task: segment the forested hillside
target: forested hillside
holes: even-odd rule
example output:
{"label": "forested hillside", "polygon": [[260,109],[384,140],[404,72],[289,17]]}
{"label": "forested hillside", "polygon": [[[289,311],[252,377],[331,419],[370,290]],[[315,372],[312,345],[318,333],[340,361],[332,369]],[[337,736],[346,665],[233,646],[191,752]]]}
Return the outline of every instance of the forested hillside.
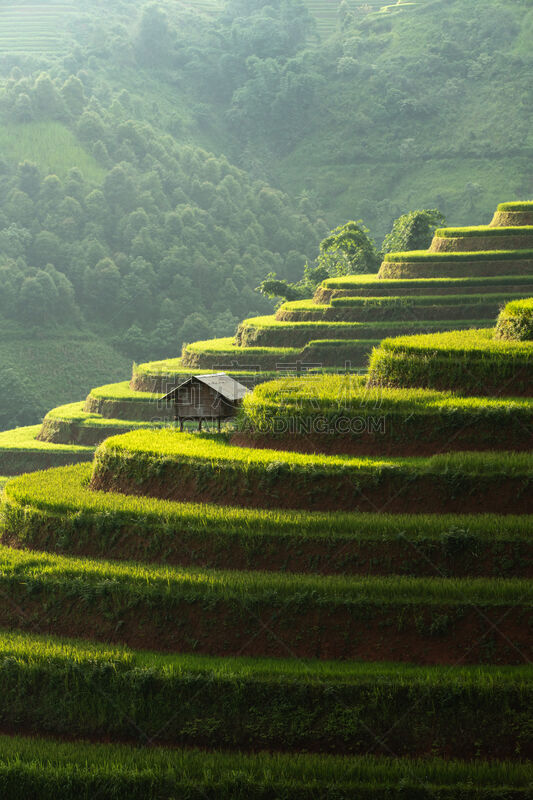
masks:
{"label": "forested hillside", "polygon": [[[489,211],[503,197],[525,197],[533,193],[531,112],[533,7],[530,0],[430,0],[392,5],[305,3],[300,0],[230,0],[226,3],[125,0],[28,3],[14,0],[0,10],[0,317],[10,381],[23,381],[29,422],[64,396],[65,386],[58,377],[57,397],[40,398],[28,365],[8,344],[46,329],[54,359],[65,350],[54,346],[73,330],[90,332],[102,373],[91,381],[115,379],[118,363],[178,354],[182,342],[232,335],[240,318],[271,312],[273,302],[254,290],[269,272],[291,281],[300,278],[306,261],[313,263],[326,231],[350,219],[363,219],[379,244],[397,216],[414,208],[439,208],[451,222],[486,222]],[[48,368],[45,357],[38,365],[43,376]]]}

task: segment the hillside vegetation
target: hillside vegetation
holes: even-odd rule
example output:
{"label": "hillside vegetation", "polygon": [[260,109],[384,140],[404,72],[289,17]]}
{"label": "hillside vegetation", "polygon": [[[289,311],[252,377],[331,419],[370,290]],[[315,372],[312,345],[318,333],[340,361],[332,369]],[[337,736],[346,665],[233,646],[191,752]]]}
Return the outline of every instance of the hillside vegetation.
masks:
{"label": "hillside vegetation", "polygon": [[[88,797],[113,786],[112,796],[156,800],[172,796],[226,798],[479,800],[531,796],[532,607],[531,473],[533,341],[527,335],[530,300],[509,302],[497,328],[458,330],[385,340],[372,354],[369,375],[324,374],[267,381],[245,397],[236,429],[218,434],[134,428],[100,442],[93,461],[19,476],[5,485],[1,510],[0,589],[9,602],[0,605],[0,714],[7,728],[35,738],[2,741],[0,768],[6,798],[19,798],[17,778],[46,798],[66,780],[62,795]],[[158,406],[138,384],[185,367],[175,359],[136,367],[131,387],[121,383],[93,389],[84,408],[101,412],[100,426],[117,424],[107,414],[143,413]],[[449,299],[474,299],[481,279],[441,278],[436,283]],[[317,291],[333,299],[359,299],[342,293],[358,283],[352,276],[326,280]],[[390,280],[374,276],[358,286],[409,287],[426,291],[431,279]],[[40,441],[44,458],[71,447],[71,462],[87,459],[93,449]],[[50,421],[81,413],[77,405],[50,412]],[[200,343],[199,349],[225,347],[224,339]],[[522,324],[505,324],[506,317],[519,315]],[[483,396],[470,397],[473,380]]]}
{"label": "hillside vegetation", "polygon": [[[467,218],[474,223],[485,223],[496,199],[531,194],[531,113],[532,57],[528,43],[533,22],[530,4],[513,0],[440,0],[384,5],[375,1],[352,5],[294,0],[174,3],[113,0],[104,6],[100,0],[57,2],[18,0],[0,9],[0,317],[43,326],[88,324],[115,349],[135,361],[179,355],[182,343],[232,335],[240,319],[272,312],[272,301],[254,291],[269,272],[293,282],[318,255],[317,245],[329,229],[348,219],[363,218],[378,243],[391,227],[394,218],[416,207],[439,208],[451,226]],[[59,377],[57,394],[48,405],[73,399]],[[102,369],[102,381],[115,379],[115,371]],[[20,380],[29,372],[23,361],[16,368]]]}

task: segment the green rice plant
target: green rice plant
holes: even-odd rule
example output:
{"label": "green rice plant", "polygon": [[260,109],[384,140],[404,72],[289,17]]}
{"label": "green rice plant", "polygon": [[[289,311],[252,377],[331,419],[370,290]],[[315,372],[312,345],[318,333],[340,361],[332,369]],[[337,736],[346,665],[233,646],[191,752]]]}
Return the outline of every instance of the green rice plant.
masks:
{"label": "green rice plant", "polygon": [[36,425],[0,432],[0,473],[7,475],[14,475],[47,467],[74,464],[79,462],[92,460],[94,452],[94,447],[74,444],[57,444],[37,439],[41,429],[41,425]]}
{"label": "green rice plant", "polygon": [[[182,434],[163,429],[154,431],[135,431],[106,440],[96,451],[92,484],[93,488],[134,493],[140,492],[170,499],[190,501],[202,500],[256,507],[270,504],[276,507],[324,510],[371,511],[377,508],[406,513],[458,511],[467,500],[460,497],[457,488],[461,483],[463,495],[477,494],[476,503],[486,503],[485,510],[498,513],[524,513],[528,502],[523,493],[531,480],[528,474],[532,456],[527,453],[454,453],[426,458],[408,458],[394,457],[368,458],[345,455],[322,456],[284,451],[231,446],[225,436]],[[508,493],[496,490],[504,480]],[[431,501],[423,501],[424,492],[431,492]]]}
{"label": "green rice plant", "polygon": [[533,225],[523,226],[512,226],[495,228],[486,225],[480,226],[460,227],[454,228],[450,227],[437,229],[434,234],[436,238],[472,237],[497,236],[533,236]]}
{"label": "green rice plant", "polygon": [[413,800],[446,800],[460,796],[466,800],[492,800],[498,795],[513,800],[525,800],[530,794],[531,767],[525,763],[475,761],[463,762],[438,759],[398,759],[372,756],[348,757],[301,754],[297,756],[275,753],[243,754],[155,748],[137,748],[113,744],[68,743],[45,739],[2,736],[0,740],[0,784],[5,800],[19,800],[21,785],[27,794],[44,800],[90,800],[94,797],[127,797],[131,800],[166,800],[170,797],[193,798],[201,796],[210,800],[263,800],[274,797],[289,797],[293,800],[352,800],[356,796],[362,800],[396,800],[407,794]]}
{"label": "green rice plant", "polygon": [[518,340],[520,341],[533,339],[533,298],[528,298],[508,303],[499,315],[497,322],[495,334],[495,338],[507,340]]}
{"label": "green rice plant", "polygon": [[[378,273],[371,275],[346,275],[340,278],[328,278],[322,282],[321,287],[334,290],[353,290],[358,293],[369,286],[372,291],[385,287],[389,287],[399,294],[398,288],[407,289],[411,287],[423,288],[427,289],[426,295],[435,288],[442,289],[457,287],[460,291],[464,291],[466,287],[473,287],[477,293],[485,286],[502,286],[515,283],[520,284],[530,284],[532,280],[531,276],[523,275],[500,275],[478,278],[474,277],[456,278],[451,277],[435,278],[394,279],[378,278]],[[434,253],[435,261],[442,258],[454,260],[458,253]],[[418,253],[423,255],[429,251],[425,250],[414,250],[413,254]]]}
{"label": "green rice plant", "polygon": [[378,349],[374,350],[370,359],[369,382],[374,385],[432,388],[450,390],[470,395],[489,396],[530,396],[533,383],[533,343],[526,341],[499,340],[494,338],[494,328],[482,330],[460,331],[384,340]]}
{"label": "green rice plant", "polygon": [[[532,752],[528,728],[528,712],[533,692],[532,667],[415,667],[407,664],[347,663],[297,659],[211,658],[194,655],[163,655],[77,641],[5,632],[0,635],[0,708],[5,725],[14,724],[29,732],[72,737],[105,737],[144,744],[154,736],[158,743],[221,748],[229,764],[233,762],[231,752],[243,748],[292,752],[303,749],[349,755],[344,764],[354,782],[366,775],[381,775],[382,783],[394,782],[405,769],[401,757],[438,756],[473,759],[470,765],[483,784],[505,774],[522,780],[532,772],[521,761]],[[286,762],[302,769],[307,757],[316,770],[315,779],[332,781],[335,773],[319,769],[331,756],[298,756]],[[452,763],[448,767],[448,781],[464,779],[467,767]],[[446,775],[446,764],[428,762],[425,777]],[[519,763],[491,767],[479,760],[496,755]],[[2,760],[15,750],[9,747],[0,755],[0,786]],[[381,761],[392,749],[398,760]],[[274,767],[273,756],[259,755]],[[362,765],[352,756],[365,754]],[[336,773],[336,784],[344,775],[344,769]],[[145,758],[158,759],[153,750]],[[208,760],[216,756],[203,753]]]}
{"label": "green rice plant", "polygon": [[[384,257],[384,262],[423,262],[427,261],[444,263],[453,262],[492,261],[518,261],[522,260],[529,261],[533,260],[533,249],[523,249],[521,250],[484,251],[438,252],[434,252],[429,250],[423,251],[406,251],[398,253],[387,253]],[[487,226],[485,230],[492,231],[499,231],[503,229],[491,228]],[[510,228],[505,230],[516,230],[516,228]],[[474,236],[479,234],[470,234]],[[533,226],[531,228],[533,234]]]}
{"label": "green rice plant", "polygon": [[512,211],[516,212],[525,211],[533,211],[533,201],[515,201],[513,202],[500,203],[497,207],[497,211]]}
{"label": "green rice plant", "polygon": [[25,547],[96,557],[121,558],[175,564],[273,571],[361,574],[474,575],[529,575],[533,572],[530,535],[531,520],[528,516],[454,515],[415,515],[330,513],[262,510],[223,506],[179,503],[147,497],[92,491],[87,486],[91,472],[91,465],[80,465],[21,476],[8,482],[2,508],[3,535],[6,541]]}
{"label": "green rice plant", "polygon": [[347,374],[308,376],[303,380],[285,378],[263,384],[244,399],[239,422],[241,429],[262,435],[307,437],[311,448],[317,448],[320,438],[326,451],[354,452],[356,442],[362,452],[366,441],[370,441],[374,454],[406,450],[412,453],[418,444],[424,451],[512,449],[531,449],[533,441],[533,399],[496,399],[459,397],[453,394],[422,389],[405,389],[365,386],[365,378]]}
{"label": "green rice plant", "polygon": [[[198,374],[196,370],[182,365],[182,358],[177,358],[143,363],[138,365],[134,363],[132,379],[130,383],[132,390],[136,392],[141,391],[153,393],[165,394],[171,388],[186,380],[194,374]],[[226,373],[248,386],[266,380],[274,379],[278,373],[274,371],[268,372],[253,370],[239,370],[225,369]],[[201,369],[204,374],[214,373],[221,370],[215,369]]]}
{"label": "green rice plant", "polygon": [[160,401],[164,393],[159,392],[139,391],[131,389],[129,380],[118,383],[110,384],[92,389],[85,401],[84,410],[89,413],[96,414],[109,419],[135,420],[158,424],[174,419],[174,408]]}
{"label": "green rice plant", "polygon": [[[316,339],[353,340],[378,340],[387,336],[405,333],[415,333],[421,330],[427,332],[445,330],[456,327],[455,323],[447,320],[440,322],[425,322],[410,318],[404,321],[356,322],[309,321],[303,322],[279,321],[273,316],[249,319],[240,324],[235,341],[241,346],[247,348],[255,346],[256,344],[271,347],[279,347],[288,342],[301,347]],[[479,327],[487,323],[483,320],[472,320],[472,326]]]}
{"label": "green rice plant", "polygon": [[[478,294],[456,295],[452,297],[445,295],[438,295],[396,296],[392,295],[379,297],[344,297],[332,298],[331,306],[335,308],[364,308],[377,306],[386,309],[405,306],[418,308],[422,306],[439,306],[466,305],[474,307],[488,303],[504,303],[510,295],[503,293],[480,293]],[[513,293],[511,300],[520,299],[523,295]]]}
{"label": "green rice plant", "polygon": [[[81,636],[108,643],[113,642],[150,650],[223,656],[247,655],[286,657],[288,644],[292,657],[365,661],[374,659],[377,651],[382,661],[417,661],[422,664],[442,663],[443,646],[451,663],[473,664],[496,661],[500,664],[523,664],[532,655],[529,621],[533,604],[532,582],[518,579],[318,576],[141,565],[136,563],[82,559],[0,547],[0,590],[11,602],[0,605],[0,627],[47,634]],[[261,623],[268,620],[267,632]]]}
{"label": "green rice plant", "polygon": [[116,435],[136,428],[159,427],[166,423],[162,418],[152,421],[128,419],[106,418],[101,415],[84,411],[85,403],[81,402],[66,405],[53,409],[45,416],[38,440],[47,442],[88,445],[95,446],[109,436]]}
{"label": "green rice plant", "polygon": [[182,365],[194,368],[202,368],[206,367],[220,371],[220,365],[231,366],[234,370],[244,370],[246,366],[258,367],[267,370],[275,369],[277,364],[281,361],[298,357],[301,352],[299,348],[289,347],[241,347],[236,345],[233,337],[200,341],[183,346]]}

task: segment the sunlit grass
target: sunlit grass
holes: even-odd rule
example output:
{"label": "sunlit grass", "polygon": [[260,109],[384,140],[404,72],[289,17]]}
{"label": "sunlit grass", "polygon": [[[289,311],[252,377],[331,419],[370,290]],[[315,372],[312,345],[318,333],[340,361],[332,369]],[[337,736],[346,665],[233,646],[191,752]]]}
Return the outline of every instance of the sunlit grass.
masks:
{"label": "sunlit grass", "polygon": [[87,487],[93,469],[89,463],[23,475],[10,480],[6,488],[6,498],[8,502],[29,512],[39,511],[47,515],[64,515],[88,526],[92,516],[98,516],[112,527],[144,524],[148,527],[195,531],[203,538],[214,531],[257,539],[265,535],[310,537],[314,538],[385,539],[428,537],[437,540],[446,535],[462,534],[490,541],[501,539],[520,540],[531,528],[531,519],[524,516],[466,515],[383,514],[332,512],[328,513],[266,509],[252,509],[211,504],[181,503],[144,496],[126,495],[120,493],[92,491]]}
{"label": "sunlit grass", "polygon": [[129,430],[136,427],[152,427],[155,423],[149,421],[129,419],[107,418],[95,413],[87,412],[83,411],[84,402],[69,404],[52,409],[46,416],[44,422],[51,421],[65,422],[70,424],[74,423],[80,427],[93,427],[112,428],[123,427],[125,431]]}
{"label": "sunlit grass", "polygon": [[[533,278],[529,275],[520,275],[516,276],[508,275],[501,276],[465,277],[449,277],[394,279],[378,279],[376,274],[371,275],[354,275],[327,279],[322,283],[323,288],[344,290],[363,288],[367,289],[369,285],[374,284],[376,288],[386,287],[395,288],[426,288],[430,289],[452,287],[492,287],[504,285],[532,284]],[[472,253],[458,253],[419,251],[414,251],[407,253],[385,254],[385,260],[398,260],[405,256],[410,260],[427,260],[430,256],[431,260],[440,261],[464,261],[466,256],[468,260],[479,255],[483,259],[487,257],[487,252],[479,251]],[[505,251],[493,251],[500,258]]]}
{"label": "sunlit grass", "polygon": [[44,451],[55,452],[93,452],[94,448],[68,444],[55,444],[40,441],[35,438],[40,431],[41,427],[40,425],[16,428],[11,430],[0,432],[0,460],[3,452],[13,450],[19,451],[23,450],[40,452]]}
{"label": "sunlit grass", "polygon": [[436,238],[474,237],[511,236],[533,236],[533,226],[510,226],[492,227],[485,224],[480,226],[458,227],[440,228],[435,231]]}
{"label": "sunlit grass", "polygon": [[357,473],[379,473],[385,469],[394,470],[406,469],[414,474],[422,472],[464,470],[475,474],[497,472],[508,474],[526,474],[533,461],[533,455],[526,453],[494,453],[472,454],[458,453],[439,455],[426,458],[378,458],[343,455],[328,456],[234,446],[229,444],[224,436],[186,434],[167,429],[151,431],[140,430],[109,438],[96,451],[96,470],[99,462],[110,456],[117,456],[126,460],[146,457],[162,461],[174,460],[178,463],[192,463],[198,467],[203,463],[219,467],[234,465],[244,470],[254,465],[268,469],[285,467],[297,471],[310,471],[317,469],[324,474],[328,473],[335,474],[341,467]]}
{"label": "sunlit grass", "polygon": [[205,601],[223,601],[231,603],[282,603],[286,606],[331,604],[332,606],[345,604],[458,605],[476,604],[491,605],[509,604],[526,608],[533,604],[533,587],[529,581],[520,579],[375,577],[328,576],[219,570],[182,567],[150,566],[139,563],[96,560],[18,550],[0,545],[0,588],[9,594],[22,584],[31,583],[36,591],[55,593],[58,602],[66,602],[68,598],[80,593],[96,601],[107,594],[126,604],[149,604],[155,614],[181,602]]}
{"label": "sunlit grass", "polygon": [[265,797],[266,789],[307,800],[319,796],[327,800],[350,800],[358,791],[393,792],[399,784],[403,793],[423,787],[438,796],[443,790],[457,792],[466,800],[472,796],[470,787],[477,787],[476,793],[485,790],[527,798],[532,777],[532,766],[523,763],[474,761],[470,762],[448,761],[441,759],[406,759],[369,756],[351,757],[325,755],[265,753],[248,754],[187,749],[141,748],[115,744],[68,743],[46,739],[2,736],[0,740],[0,768],[4,776],[24,781],[24,786],[54,792],[64,800],[78,800],[83,787],[90,784],[96,796],[117,797],[116,791],[126,790],[131,800],[161,800],[182,791],[184,796],[210,796],[215,789],[220,800],[234,800],[245,796],[253,800]]}

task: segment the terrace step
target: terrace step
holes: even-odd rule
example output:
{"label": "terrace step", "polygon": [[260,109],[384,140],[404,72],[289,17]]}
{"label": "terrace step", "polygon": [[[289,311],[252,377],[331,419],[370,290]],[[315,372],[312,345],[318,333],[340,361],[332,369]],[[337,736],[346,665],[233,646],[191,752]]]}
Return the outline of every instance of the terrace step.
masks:
{"label": "terrace step", "polygon": [[519,396],[528,397],[533,396],[533,341],[507,341],[494,338],[494,328],[489,329],[451,332],[422,336],[402,337],[382,341],[380,348],[373,352],[370,363],[369,380],[371,385],[414,387],[456,391],[466,396],[479,395],[497,397]]}
{"label": "terrace step", "polygon": [[331,305],[318,304],[308,301],[285,302],[276,312],[275,320],[286,322],[367,322],[390,321],[392,315],[397,321],[450,321],[494,318],[504,303],[523,297],[523,293],[496,294],[427,296],[413,297],[398,296],[382,297],[344,297],[332,298]]}
{"label": "terrace step", "polygon": [[[290,340],[291,345],[303,347],[318,339],[351,340],[378,340],[390,336],[437,332],[457,328],[456,324],[448,320],[438,321],[418,321],[411,316],[408,320],[367,322],[335,322],[321,321],[303,322],[279,321],[272,315],[244,320],[239,326],[235,339],[236,346],[244,348],[261,347],[285,347]],[[463,327],[481,328],[491,324],[493,318],[485,319],[476,318],[463,321]]]}
{"label": "terrace step", "polygon": [[139,428],[159,427],[168,421],[162,418],[147,420],[142,416],[138,419],[128,419],[127,414],[123,417],[109,418],[97,413],[91,413],[84,411],[86,403],[80,402],[55,408],[47,414],[37,438],[40,442],[49,442],[59,444],[77,444],[91,446],[96,446],[106,438]]}
{"label": "terrace step", "polygon": [[437,453],[464,451],[533,450],[533,400],[528,398],[489,399],[485,397],[466,398],[451,393],[420,389],[391,388],[381,385],[373,388],[366,385],[366,379],[349,375],[307,376],[305,381],[286,378],[260,386],[244,400],[239,429],[231,441],[242,446],[287,450],[303,453],[346,454],[365,456],[427,456]]}
{"label": "terrace step", "polygon": [[[371,276],[349,276],[345,278],[325,280],[315,293],[314,302],[318,304],[330,303],[332,299],[347,297],[376,297],[399,296],[411,297],[436,295],[440,297],[446,295],[464,295],[485,293],[508,292],[525,296],[533,293],[533,278],[529,275],[501,275],[478,277],[431,277],[427,278],[409,277],[395,279],[379,278],[377,273]],[[438,260],[449,258],[445,254],[441,254]],[[401,255],[409,258],[409,254]]]}
{"label": "terrace step", "polygon": [[339,757],[325,754],[299,754],[297,759],[289,755],[265,753],[249,754],[199,750],[134,747],[116,744],[72,743],[50,739],[2,736],[0,740],[0,768],[3,778],[5,800],[20,800],[18,790],[22,782],[28,796],[50,799],[75,800],[85,796],[88,785],[95,797],[109,797],[121,787],[125,797],[160,800],[164,798],[194,796],[259,800],[274,796],[290,797],[294,800],[316,800],[318,784],[322,800],[351,800],[355,798],[400,798],[402,794],[414,797],[420,794],[420,786],[431,799],[460,797],[464,800],[476,800],[480,796],[527,800],[530,793],[531,767],[526,763],[447,761],[433,757],[415,759],[368,756]]}
{"label": "terrace step", "polygon": [[[318,662],[291,658],[289,653],[275,662],[258,658],[219,659],[190,655],[159,656],[153,653],[33,635],[3,634],[0,638],[0,651],[11,667],[0,672],[0,707],[3,719],[28,731],[42,731],[46,720],[46,734],[121,740],[143,744],[154,737],[159,744],[219,748],[228,751],[226,758],[231,764],[236,750],[275,750],[286,769],[300,762],[280,755],[302,750],[328,754],[385,756],[393,751],[398,758],[428,756],[423,779],[426,788],[435,756],[471,759],[470,769],[491,774],[486,765],[474,762],[481,747],[487,758],[494,755],[519,763],[508,765],[507,778],[520,773],[520,761],[533,753],[525,711],[533,696],[533,672],[528,665],[512,670],[501,667],[416,667],[400,664]],[[401,761],[385,761],[395,777],[405,768]],[[343,766],[336,762],[338,780],[358,761],[350,760]],[[140,758],[157,760],[157,753],[145,747],[138,751]],[[263,752],[255,756],[239,756],[243,761],[274,758]],[[378,770],[379,759],[367,759],[367,770]],[[317,770],[324,756],[306,756]],[[14,691],[27,702],[14,704],[10,698]],[[35,679],[40,679],[42,690],[34,695]],[[203,753],[202,757],[213,763],[214,755]],[[466,767],[456,769],[465,781]],[[441,762],[440,773],[444,777],[447,767]],[[479,726],[480,713],[486,722]],[[2,747],[1,764],[6,752]]]}
{"label": "terrace step", "polygon": [[466,228],[442,228],[437,230],[430,246],[430,252],[497,251],[508,251],[533,248],[533,225],[529,226],[510,226],[510,228],[489,226],[481,226]]}
{"label": "terrace step", "polygon": [[92,492],[88,487],[92,466],[85,464],[23,476],[8,483],[4,499],[5,540],[14,546],[72,555],[204,568],[293,573],[363,575],[407,575],[421,577],[533,577],[533,543],[530,536],[531,520],[520,516],[425,515],[359,514],[252,510],[209,505],[199,506],[111,493]]}
{"label": "terrace step", "polygon": [[[91,488],[98,490],[124,492],[187,502],[209,502],[255,508],[265,507],[325,511],[346,511],[400,513],[529,513],[532,501],[527,494],[533,457],[528,453],[452,453],[426,458],[374,458],[343,455],[318,455],[232,446],[224,436],[218,437],[175,433],[167,430],[133,432],[106,440],[96,451]],[[461,485],[462,490],[459,497],[455,485]]]}
{"label": "terrace step", "polygon": [[94,454],[94,447],[77,444],[59,444],[39,440],[41,425],[36,425],[0,432],[0,474],[4,476],[16,475],[26,472],[46,469],[52,467],[92,461]]}
{"label": "terrace step", "polygon": [[268,574],[148,566],[126,562],[93,561],[0,547],[0,589],[11,601],[0,606],[1,628],[57,636],[70,636],[164,653],[193,653],[224,657],[244,656],[352,661],[415,662],[420,665],[496,663],[530,668],[533,651],[530,630],[533,601],[531,582],[517,579],[489,579],[393,578]]}

